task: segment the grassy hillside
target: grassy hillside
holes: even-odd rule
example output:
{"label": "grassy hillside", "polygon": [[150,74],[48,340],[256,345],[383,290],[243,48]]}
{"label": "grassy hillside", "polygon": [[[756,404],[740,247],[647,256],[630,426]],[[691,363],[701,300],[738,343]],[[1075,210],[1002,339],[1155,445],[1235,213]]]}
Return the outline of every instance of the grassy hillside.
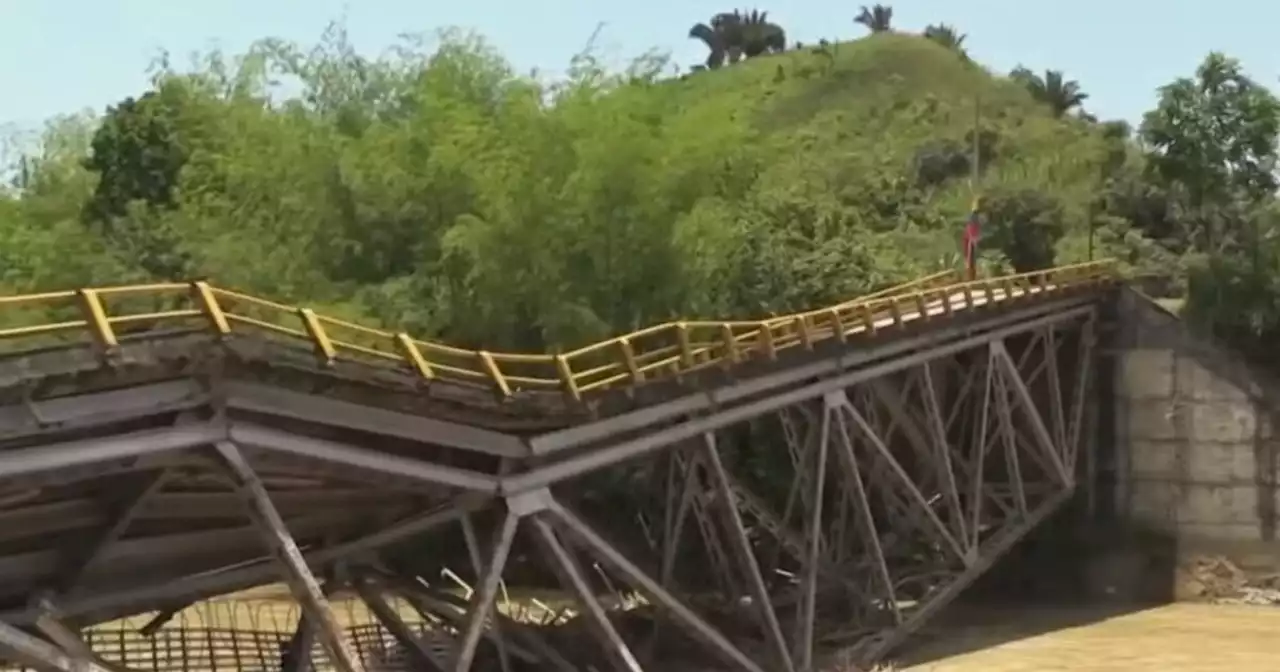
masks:
{"label": "grassy hillside", "polygon": [[[987,201],[984,258],[989,266],[1005,268],[1020,251],[1027,267],[1084,260],[1087,250],[1089,206],[1097,199],[1109,171],[1126,162],[1128,147],[1098,124],[1073,117],[1056,117],[1020,84],[992,73],[960,54],[916,35],[883,33],[856,40],[752,59],[731,67],[692,75],[683,80],[676,119],[698,118],[697,125],[721,123],[712,118],[718,113],[747,123],[742,142],[757,144],[766,157],[738,213],[764,214],[776,228],[796,235],[772,237],[770,251],[784,256],[817,244],[839,251],[860,267],[859,275],[887,282],[959,264],[959,235],[976,194]],[[1095,256],[1127,255],[1134,243],[1110,230],[1102,232]],[[780,289],[774,293],[803,302],[823,292],[811,284],[813,269],[807,265],[796,281],[795,294]],[[981,175],[976,185],[971,176],[974,126],[978,129]],[[1047,254],[1036,254],[1036,244],[1048,245]]]}
{"label": "grassy hillside", "polygon": [[[1055,115],[1018,83],[992,75],[963,55],[919,36],[892,33],[754,58],[730,66],[671,79],[662,62],[640,61],[629,73],[607,73],[586,56],[576,61],[568,81],[545,82],[518,75],[480,39],[453,34],[438,49],[374,61],[354,53],[339,30],[328,34],[316,50],[268,41],[237,60],[214,53],[200,71],[164,73],[151,90],[108,111],[101,121],[64,120],[50,128],[43,154],[25,162],[23,187],[0,199],[0,282],[10,291],[148,278],[206,276],[221,283],[463,343],[500,348],[560,347],[678,315],[757,315],[829,302],[959,263],[959,237],[974,193],[984,196],[984,264],[1030,268],[1083,259],[1089,206],[1103,180],[1125,163],[1126,145],[1093,122]],[[1098,254],[1125,253],[1142,241],[1114,225],[1101,233]],[[978,123],[982,176],[975,188],[970,178],[974,123]]]}

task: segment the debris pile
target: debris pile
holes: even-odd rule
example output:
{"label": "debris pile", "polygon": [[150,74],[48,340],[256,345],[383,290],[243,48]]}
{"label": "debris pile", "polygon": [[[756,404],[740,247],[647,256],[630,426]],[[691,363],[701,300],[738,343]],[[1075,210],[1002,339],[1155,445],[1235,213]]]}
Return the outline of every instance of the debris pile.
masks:
{"label": "debris pile", "polygon": [[1251,577],[1224,556],[1200,556],[1189,559],[1179,571],[1178,584],[1178,596],[1182,599],[1203,600],[1219,604],[1280,605],[1280,574]]}

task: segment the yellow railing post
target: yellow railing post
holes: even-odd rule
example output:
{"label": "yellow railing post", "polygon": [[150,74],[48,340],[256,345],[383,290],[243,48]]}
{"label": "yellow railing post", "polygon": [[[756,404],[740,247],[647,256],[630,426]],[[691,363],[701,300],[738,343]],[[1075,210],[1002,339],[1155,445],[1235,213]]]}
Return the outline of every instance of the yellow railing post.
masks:
{"label": "yellow railing post", "polygon": [[[203,281],[86,289],[0,298],[0,305],[46,305],[53,301],[76,300],[82,320],[0,330],[5,339],[85,330],[98,350],[108,352],[120,346],[119,324],[131,324],[140,332],[168,319],[203,319],[204,327],[222,336],[243,328],[309,341],[324,364],[332,364],[352,351],[412,369],[423,382],[444,379],[473,383],[487,378],[502,396],[511,396],[515,385],[541,390],[561,387],[576,400],[603,389],[638,384],[673,373],[677,379],[700,366],[716,363],[728,368],[758,356],[776,360],[781,350],[799,345],[811,351],[827,338],[844,342],[852,330],[875,336],[882,323],[904,327],[904,313],[914,309],[922,320],[978,308],[980,297],[990,306],[1011,298],[1019,304],[1037,294],[1072,293],[1124,281],[1113,259],[942,285],[943,276],[913,281],[881,292],[816,310],[749,322],[682,322],[654,326],[560,356],[488,353],[413,340],[407,333],[371,329],[320,316],[312,311],[215,288]],[[190,296],[190,308],[138,314],[109,314],[111,296],[187,290]],[[298,315],[304,328],[240,311],[240,304],[259,307],[269,313]],[[663,343],[639,353],[630,341],[662,333]],[[377,345],[339,339],[336,330],[357,332],[376,339]],[[604,351],[610,356],[601,366],[589,367],[579,354]],[[433,361],[440,354],[468,361],[460,366]],[[536,375],[516,375],[528,363],[539,365]],[[938,313],[930,314],[934,300],[940,301]],[[666,337],[674,326],[676,339]],[[760,331],[751,334],[748,324]],[[612,349],[615,342],[622,356]]]}
{"label": "yellow railing post", "polygon": [[570,365],[566,356],[562,354],[558,354],[553,357],[561,383],[567,395],[574,401],[581,401],[581,394],[576,382]]}
{"label": "yellow railing post", "polygon": [[839,342],[843,343],[847,341],[847,336],[840,312],[839,308],[832,308],[829,312],[834,336]]}
{"label": "yellow railing post", "polygon": [[211,286],[205,281],[197,281],[192,283],[192,299],[201,311],[219,336],[224,336],[230,333],[231,329],[230,324],[218,301],[215,293]]}
{"label": "yellow railing post", "polygon": [[630,340],[626,337],[620,337],[617,341],[620,348],[624,365],[634,385],[644,382],[644,374],[639,369],[634,348]]}
{"label": "yellow railing post", "polygon": [[760,328],[758,336],[760,348],[767,360],[775,360],[777,356],[776,348],[771,327],[767,321],[760,322]]}
{"label": "yellow railing post", "polygon": [[109,353],[118,347],[118,341],[107,315],[98,290],[92,289],[80,289],[77,293],[80,300],[80,307],[93,339],[98,348],[104,353]]}
{"label": "yellow railing post", "polygon": [[498,366],[496,361],[492,354],[487,351],[478,351],[476,355],[483,369],[488,375],[495,386],[500,395],[504,397],[510,397],[512,393],[508,382]]}
{"label": "yellow railing post", "polygon": [[676,328],[680,357],[680,364],[685,370],[694,367],[694,361],[687,323],[683,322],[676,323]]}
{"label": "yellow railing post", "polygon": [[721,330],[721,335],[725,350],[725,357],[724,361],[726,365],[731,365],[739,363],[740,359],[740,354],[736,337],[731,325],[727,324],[723,324]]}
{"label": "yellow railing post", "polygon": [[794,321],[795,328],[797,329],[800,341],[803,347],[808,350],[813,350],[813,345],[812,334],[809,325],[807,317],[803,315],[797,315]]}
{"label": "yellow railing post", "polygon": [[427,360],[412,338],[406,333],[401,332],[395,335],[394,340],[398,349],[404,357],[406,361],[421,379],[429,383],[435,378],[435,374]]}
{"label": "yellow railing post", "polygon": [[316,354],[321,357],[324,365],[329,366],[334,364],[337,354],[336,349],[324,329],[318,317],[311,308],[299,308],[297,312],[309,337],[312,341]]}

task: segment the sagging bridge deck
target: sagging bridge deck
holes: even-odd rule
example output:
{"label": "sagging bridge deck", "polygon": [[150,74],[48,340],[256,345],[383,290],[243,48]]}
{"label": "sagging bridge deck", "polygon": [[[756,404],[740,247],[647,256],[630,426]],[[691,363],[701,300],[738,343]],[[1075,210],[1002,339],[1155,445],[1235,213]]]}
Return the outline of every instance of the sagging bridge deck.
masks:
{"label": "sagging bridge deck", "polygon": [[[0,360],[0,616],[0,646],[17,662],[65,670],[77,656],[111,668],[110,654],[88,651],[75,629],[130,614],[173,611],[202,598],[286,579],[304,612],[290,665],[303,665],[314,634],[329,664],[344,671],[378,666],[354,654],[326,606],[324,592],[355,587],[420,669],[586,669],[582,651],[564,651],[531,629],[491,613],[519,529],[534,541],[543,564],[577,600],[603,666],[636,671],[661,659],[667,643],[689,637],[703,646],[698,669],[811,670],[839,655],[863,663],[883,657],[1073,491],[1081,461],[1096,304],[1116,281],[1109,265],[1101,262],[958,284],[948,273],[820,310],[755,322],[674,322],[560,355],[516,355],[449,348],[192,282],[0,298],[1,323],[0,338],[14,348]],[[436,549],[475,571],[478,593],[458,614],[441,611],[443,597],[413,578],[433,568],[388,568],[387,549],[447,531],[460,531],[459,550]],[[631,587],[664,616],[638,632],[597,597],[613,582]],[[397,593],[439,625],[432,647],[379,604]],[[608,474],[641,487],[624,524],[597,500]],[[604,567],[604,575],[583,570],[583,556]]]}

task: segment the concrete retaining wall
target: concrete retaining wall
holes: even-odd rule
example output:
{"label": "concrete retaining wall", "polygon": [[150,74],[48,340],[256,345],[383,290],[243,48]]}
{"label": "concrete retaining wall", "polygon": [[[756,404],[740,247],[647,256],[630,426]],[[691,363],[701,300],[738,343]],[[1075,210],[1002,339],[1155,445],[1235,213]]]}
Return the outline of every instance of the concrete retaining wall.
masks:
{"label": "concrete retaining wall", "polygon": [[1276,541],[1277,510],[1280,506],[1280,492],[1275,485],[1278,477],[1280,384],[1256,372],[1225,349],[1191,334],[1180,320],[1136,292],[1124,290],[1119,294],[1115,322],[1118,329],[1107,340],[1113,381],[1106,421],[1100,453],[1101,496],[1114,498],[1107,507],[1123,524],[1173,537],[1178,555],[1213,554],[1226,555],[1239,565],[1261,571],[1280,570],[1280,545]]}

